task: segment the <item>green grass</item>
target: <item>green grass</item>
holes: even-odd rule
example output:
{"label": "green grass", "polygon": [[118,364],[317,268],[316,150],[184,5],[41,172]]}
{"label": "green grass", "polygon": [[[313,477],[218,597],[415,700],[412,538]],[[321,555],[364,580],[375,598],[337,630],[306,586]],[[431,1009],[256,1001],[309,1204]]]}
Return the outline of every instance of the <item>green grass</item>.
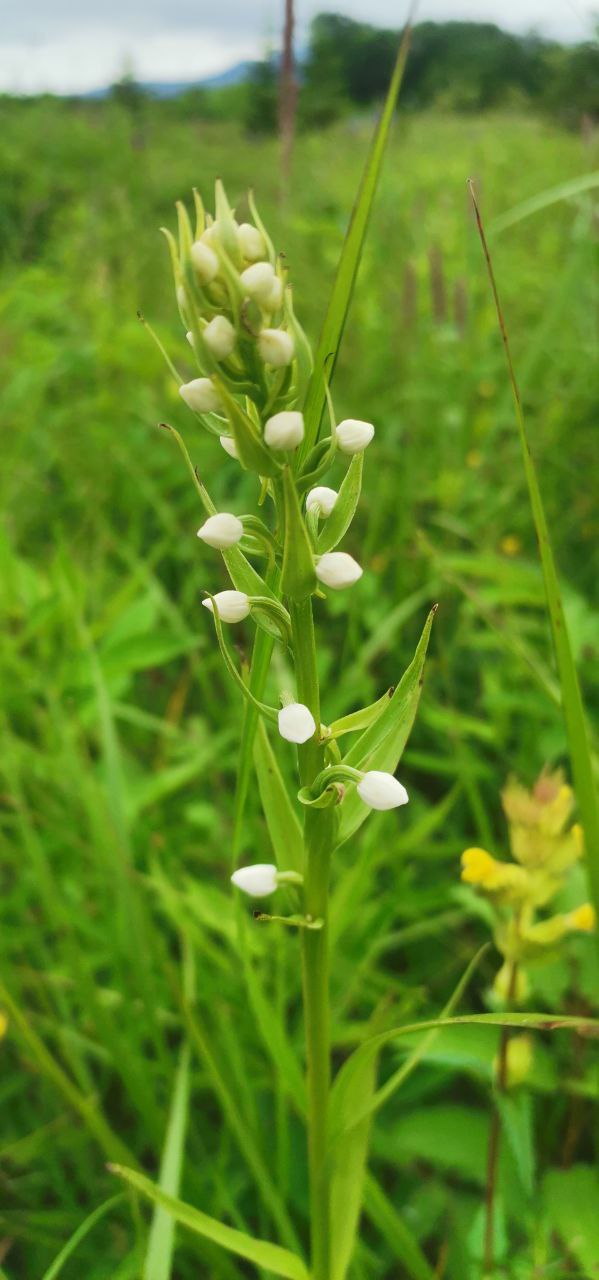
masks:
{"label": "green grass", "polygon": [[[190,1043],[189,1116],[179,1191],[172,1170],[163,1188],[237,1229],[291,1248],[306,1237],[306,1171],[300,1123],[302,1042],[295,937],[235,914],[229,887],[241,702],[226,676],[199,596],[224,585],[215,557],[194,539],[202,508],[172,439],[155,428],[164,419],[181,430],[216,503],[247,510],[251,488],[186,412],[135,313],[141,308],[183,370],[191,369],[172,297],[167,256],[157,229],[194,182],[207,198],[219,173],[235,198],[251,185],[296,279],[295,309],[314,340],[319,331],[372,125],[359,120],[299,142],[290,204],[277,207],[276,147],[224,126],[164,123],[157,107],[135,124],[116,107],[75,109],[48,103],[18,108],[0,102],[0,341],[9,361],[3,389],[0,684],[2,688],[2,977],[16,1008],[2,1050],[2,1234],[13,1242],[2,1263],[8,1280],[44,1276],[88,1216],[119,1190],[105,1162],[138,1163],[155,1179],[185,1121],[172,1111],[183,1042]],[[377,423],[363,496],[347,545],[370,570],[353,593],[316,610],[327,720],[378,696],[407,666],[430,603],[440,601],[420,712],[402,769],[413,802],[398,818],[373,816],[334,867],[334,1046],[339,1059],[372,1031],[439,1015],[487,931],[480,905],[456,883],[459,853],[472,842],[504,851],[498,791],[511,770],[531,782],[544,763],[568,759],[535,538],[492,304],[467,199],[466,178],[478,181],[590,724],[597,724],[597,558],[592,476],[599,397],[591,373],[597,350],[592,191],[585,190],[507,226],[509,209],[597,169],[597,147],[529,118],[427,116],[396,122],[335,377],[336,410]],[[374,1127],[372,1177],[352,1280],[405,1274],[423,1277],[447,1244],[447,1280],[476,1280],[493,1034],[458,1025],[438,1038]],[[592,1276],[591,1248],[579,1245],[560,1179],[594,1210],[588,1172],[562,1169],[594,1161],[591,1109],[597,1095],[597,1050],[564,1034],[538,1046],[526,1108],[539,1136],[533,1196],[521,1188],[521,1161],[506,1141],[499,1185],[513,1280],[531,1276],[532,1261],[566,1277],[568,1241],[582,1274]],[[59,1274],[113,1280],[143,1275],[148,1218],[127,1198],[81,1233]],[[597,975],[592,946],[584,939],[568,944],[567,957],[534,972],[534,1006],[572,1014],[596,1009]],[[244,1277],[255,1272],[177,1228],[173,1279]],[[252,784],[240,851],[268,861],[268,836]],[[496,961],[487,955],[469,989],[470,1008],[478,1012]],[[388,1079],[405,1061],[400,1042],[389,1050]]]}

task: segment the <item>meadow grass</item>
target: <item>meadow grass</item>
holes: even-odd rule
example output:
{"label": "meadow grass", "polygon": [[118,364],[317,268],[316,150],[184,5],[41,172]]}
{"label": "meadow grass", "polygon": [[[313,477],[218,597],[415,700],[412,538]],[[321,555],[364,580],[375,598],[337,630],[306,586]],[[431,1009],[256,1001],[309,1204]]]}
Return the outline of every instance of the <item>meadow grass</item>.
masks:
{"label": "meadow grass", "polygon": [[[361,119],[299,141],[289,205],[279,208],[276,147],[225,127],[164,122],[157,107],[135,121],[116,107],[75,109],[48,103],[18,108],[0,104],[2,270],[0,334],[9,369],[3,393],[1,596],[3,922],[1,971],[12,1000],[2,1073],[5,1267],[9,1280],[42,1276],[84,1218],[115,1193],[107,1158],[158,1169],[185,1027],[192,1053],[178,1097],[190,1096],[182,1195],[208,1213],[292,1247],[307,1228],[296,941],[234,913],[229,887],[239,708],[200,608],[200,589],[223,586],[196,540],[199,504],[172,441],[155,427],[163,418],[182,428],[218,506],[249,507],[251,483],[223,464],[217,446],[193,427],[135,313],[147,315],[185,375],[191,368],[172,302],[170,324],[163,321],[170,269],[156,227],[172,221],[172,202],[195,182],[206,197],[220,172],[234,199],[252,185],[293,273],[297,309],[316,338],[371,128]],[[338,1059],[369,1031],[438,1014],[487,932],[483,905],[458,883],[458,856],[468,843],[503,850],[498,790],[511,770],[530,782],[544,763],[565,760],[566,749],[534,536],[495,321],[467,199],[466,178],[479,181],[587,706],[597,709],[597,615],[592,472],[597,391],[589,375],[597,347],[592,192],[548,207],[493,236],[493,218],[539,192],[598,167],[592,144],[532,119],[506,115],[472,120],[430,114],[396,124],[336,374],[337,414],[357,413],[378,425],[369,478],[348,545],[370,569],[350,598],[331,599],[319,654],[330,719],[377,696],[407,665],[429,604],[440,601],[421,709],[402,767],[412,800],[409,820],[373,817],[336,871],[332,903],[334,1051]],[[451,1280],[466,1278],[482,1246],[481,1213],[493,1036],[456,1027],[432,1046],[376,1129],[364,1231],[351,1275],[360,1280],[397,1273],[426,1277],[440,1255]],[[530,1276],[532,1261],[567,1269],[568,1205],[593,1216],[591,1107],[597,1093],[597,1051],[564,1037],[537,1045],[517,1143],[505,1143],[500,1171],[501,1205],[511,1244],[509,1275]],[[139,1276],[147,1250],[144,1221],[121,1200],[83,1236],[63,1273],[115,1280]],[[566,959],[534,972],[537,1007],[582,1013],[596,1006],[597,974],[592,946],[572,940]],[[219,1249],[180,1234],[173,1276],[250,1274]],[[240,852],[267,862],[270,848],[257,796],[251,791]],[[582,1275],[592,1275],[594,1238],[583,1233],[572,1254]],[[478,1010],[495,962],[486,956],[467,997]],[[540,1112],[536,1166],[527,1138]],[[398,1044],[389,1052],[389,1073],[404,1061]]]}

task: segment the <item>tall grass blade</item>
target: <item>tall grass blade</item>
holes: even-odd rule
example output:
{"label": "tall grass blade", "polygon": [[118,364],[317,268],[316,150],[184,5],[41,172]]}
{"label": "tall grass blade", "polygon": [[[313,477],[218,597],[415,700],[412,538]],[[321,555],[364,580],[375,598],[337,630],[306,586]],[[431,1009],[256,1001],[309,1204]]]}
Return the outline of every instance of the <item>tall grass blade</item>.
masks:
{"label": "tall grass blade", "polygon": [[512,392],[528,490],[539,548],[547,605],[562,695],[562,707],[566,727],[574,784],[585,840],[590,891],[595,909],[599,917],[599,801],[594,781],[591,752],[580,688],[565,617],[549,533],[536,470],[526,431],[520,395],[512,359],[508,336],[487,241],[472,181],[469,187],[503,343]]}
{"label": "tall grass blade", "polygon": [[357,274],[371,210],[379,179],[386,144],[408,57],[411,37],[411,25],[416,7],[413,3],[409,13],[386,98],[376,130],[374,134],[343,247],[328,307],[315,356],[314,367],[304,406],[305,434],[302,457],[306,455],[318,437],[320,422],[326,398],[326,388],[332,377]]}
{"label": "tall grass blade", "polygon": [[[120,1194],[110,1198],[95,1208],[84,1220],[75,1231],[56,1257],[50,1266],[44,1273],[40,1280],[57,1280],[63,1269],[64,1264],[68,1261],[81,1242],[88,1234],[99,1220],[125,1199],[124,1195]],[[0,1272],[0,1280],[4,1273]]]}
{"label": "tall grass blade", "polygon": [[254,1238],[217,1220],[174,1197],[167,1194],[143,1175],[119,1165],[110,1165],[110,1170],[173,1217],[177,1222],[216,1244],[286,1280],[309,1280],[308,1273],[302,1260],[288,1250],[272,1243]]}
{"label": "tall grass blade", "polygon": [[[161,1190],[170,1195],[178,1195],[188,1115],[189,1097],[190,1048],[186,1043],[182,1049],[174,1087],[160,1169],[159,1184]],[[172,1215],[165,1210],[163,1206],[156,1204],[143,1269],[143,1280],[170,1280],[172,1265],[175,1222]]]}

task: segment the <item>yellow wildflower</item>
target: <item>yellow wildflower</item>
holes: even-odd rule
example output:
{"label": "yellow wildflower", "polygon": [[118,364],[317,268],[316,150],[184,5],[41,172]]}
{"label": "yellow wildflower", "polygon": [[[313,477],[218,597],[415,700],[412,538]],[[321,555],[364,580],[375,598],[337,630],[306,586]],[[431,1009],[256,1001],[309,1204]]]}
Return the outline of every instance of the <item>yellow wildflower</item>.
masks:
{"label": "yellow wildflower", "polygon": [[570,912],[566,917],[567,925],[569,929],[577,931],[588,932],[592,932],[595,928],[596,920],[596,916],[594,908],[588,901]]}
{"label": "yellow wildflower", "polygon": [[461,877],[465,883],[474,884],[489,892],[506,892],[524,896],[529,888],[528,876],[524,870],[514,864],[499,861],[482,848],[473,847],[465,850],[461,859],[462,866]]}
{"label": "yellow wildflower", "polygon": [[500,549],[504,555],[511,557],[517,556],[520,552],[522,548],[522,544],[520,539],[517,535],[511,534],[507,534],[500,540]]}

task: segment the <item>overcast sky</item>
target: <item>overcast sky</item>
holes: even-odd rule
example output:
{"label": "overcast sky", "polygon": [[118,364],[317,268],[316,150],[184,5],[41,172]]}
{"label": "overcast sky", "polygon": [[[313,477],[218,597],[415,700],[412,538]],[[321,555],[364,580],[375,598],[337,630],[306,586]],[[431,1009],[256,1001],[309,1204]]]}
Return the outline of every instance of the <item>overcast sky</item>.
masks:
{"label": "overcast sky", "polygon": [[[140,80],[194,80],[223,70],[241,60],[261,56],[268,42],[276,41],[284,0],[32,0],[0,0],[0,89],[22,92],[86,90],[112,82],[128,64]],[[599,11],[599,0],[421,0],[419,17],[440,20],[455,18],[493,21],[515,31],[535,31],[569,41],[586,39],[592,30],[593,18]],[[298,44],[305,41],[310,20],[319,11],[339,12],[377,24],[399,28],[407,8],[407,0],[296,0]]]}

